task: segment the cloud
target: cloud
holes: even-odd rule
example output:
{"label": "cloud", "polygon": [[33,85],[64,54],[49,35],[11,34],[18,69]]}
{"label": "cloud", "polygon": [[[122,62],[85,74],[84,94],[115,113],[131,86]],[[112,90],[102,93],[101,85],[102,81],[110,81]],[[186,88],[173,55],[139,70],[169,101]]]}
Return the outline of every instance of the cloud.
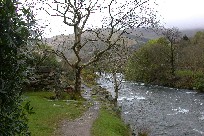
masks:
{"label": "cloud", "polygon": [[195,28],[204,27],[204,14],[203,9],[204,1],[202,0],[157,0],[157,1],[159,5],[159,12],[165,20],[161,20],[166,23],[167,27],[170,26],[176,26],[182,29],[184,28],[195,27]]}

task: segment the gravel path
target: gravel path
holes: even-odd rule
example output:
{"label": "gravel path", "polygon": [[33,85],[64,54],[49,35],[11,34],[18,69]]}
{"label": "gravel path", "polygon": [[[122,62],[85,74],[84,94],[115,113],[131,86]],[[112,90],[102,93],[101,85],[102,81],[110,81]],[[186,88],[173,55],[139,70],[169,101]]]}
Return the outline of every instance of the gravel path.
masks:
{"label": "gravel path", "polygon": [[97,118],[99,109],[99,104],[98,102],[94,102],[94,105],[91,107],[90,107],[88,111],[86,111],[82,117],[75,119],[77,120],[72,121],[68,121],[66,120],[62,121],[62,124],[60,129],[58,133],[58,135],[63,136],[90,136],[91,134],[91,128],[94,121]]}
{"label": "gravel path", "polygon": [[[100,106],[99,102],[97,102],[95,101],[91,107],[79,118],[76,119],[72,121],[67,120],[63,120],[61,123],[61,127],[60,128],[57,132],[56,135],[63,136],[90,136],[91,134],[91,128],[94,121],[98,116],[98,114]],[[83,86],[85,91],[83,95],[84,98],[88,100],[91,100],[91,89],[85,86]]]}

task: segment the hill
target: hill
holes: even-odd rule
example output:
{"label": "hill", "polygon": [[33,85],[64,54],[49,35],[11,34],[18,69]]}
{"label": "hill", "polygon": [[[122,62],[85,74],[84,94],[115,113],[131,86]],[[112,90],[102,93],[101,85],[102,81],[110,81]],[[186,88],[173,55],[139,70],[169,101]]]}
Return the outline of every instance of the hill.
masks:
{"label": "hill", "polygon": [[[162,29],[150,29],[142,28],[139,28],[135,29],[127,30],[128,33],[124,34],[123,37],[125,40],[128,47],[129,49],[133,51],[137,49],[149,40],[161,37]],[[69,34],[71,35],[59,35],[44,39],[48,45],[52,46],[55,50],[59,50],[63,52],[66,56],[67,58],[71,58],[73,61],[77,58],[76,57],[74,53],[71,48],[71,47],[74,43],[74,34]],[[82,49],[80,55],[84,57],[82,58],[90,59],[93,53],[105,48],[106,45],[101,41],[90,41],[86,43],[86,44]],[[181,30],[183,36],[184,35],[186,34],[189,38],[190,37],[194,36],[196,32],[200,31],[204,31],[204,29],[188,29],[184,30]],[[96,37],[96,35],[92,33],[86,32],[82,34],[82,42],[86,42],[87,40],[88,39]],[[109,30],[102,29],[102,34],[105,38],[108,34],[108,32]],[[118,35],[116,34],[113,36],[115,37]]]}

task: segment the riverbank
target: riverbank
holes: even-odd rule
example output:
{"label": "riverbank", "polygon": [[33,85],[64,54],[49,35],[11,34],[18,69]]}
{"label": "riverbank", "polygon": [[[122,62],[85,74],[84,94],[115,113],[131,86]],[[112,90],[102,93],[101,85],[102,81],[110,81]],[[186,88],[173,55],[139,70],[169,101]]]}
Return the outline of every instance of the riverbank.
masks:
{"label": "riverbank", "polygon": [[99,112],[99,116],[98,117],[93,124],[92,129],[92,136],[129,136],[131,135],[131,131],[129,126],[126,125],[123,121],[121,117],[120,110],[114,106],[113,101],[113,99],[110,93],[106,89],[102,88],[99,86],[98,86],[92,89],[92,97],[93,97],[95,101],[99,101],[101,103],[101,107]]}
{"label": "riverbank", "polygon": [[195,72],[188,70],[177,70],[175,73],[176,77],[175,75],[176,79],[175,81],[176,82],[172,81],[172,87],[178,88],[181,89],[191,89],[195,90],[199,92],[203,92],[204,94],[204,73],[202,72],[198,72],[200,71]]}
{"label": "riverbank", "polygon": [[92,136],[129,136],[130,134],[130,132],[128,126],[126,126],[119,116],[113,111],[112,111],[105,109],[102,108],[99,113],[99,116],[94,123],[92,129]]}
{"label": "riverbank", "polygon": [[187,70],[179,70],[175,71],[175,76],[168,75],[167,77],[167,75],[161,78],[159,77],[153,76],[155,77],[149,77],[149,79],[142,79],[144,78],[138,79],[133,73],[132,75],[128,77],[126,75],[126,80],[136,82],[140,82],[151,85],[156,85],[167,87],[171,87],[179,89],[185,89],[194,90],[198,92],[204,93],[204,73],[198,71],[198,72]]}

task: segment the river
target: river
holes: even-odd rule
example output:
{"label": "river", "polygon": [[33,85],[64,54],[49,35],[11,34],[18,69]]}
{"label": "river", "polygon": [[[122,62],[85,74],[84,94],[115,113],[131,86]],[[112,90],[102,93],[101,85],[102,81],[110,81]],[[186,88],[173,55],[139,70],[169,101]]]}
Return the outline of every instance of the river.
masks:
{"label": "river", "polygon": [[[136,83],[123,81],[119,93],[118,103],[121,107],[122,111],[121,115],[126,124],[129,124],[135,134],[143,131],[148,132],[149,136],[204,136],[204,94],[195,92],[196,91],[181,89],[177,89],[165,87],[157,86],[145,85],[142,83]],[[113,86],[111,80],[109,80],[110,75],[103,74],[97,81],[101,86],[105,88],[112,93],[114,97]]]}

